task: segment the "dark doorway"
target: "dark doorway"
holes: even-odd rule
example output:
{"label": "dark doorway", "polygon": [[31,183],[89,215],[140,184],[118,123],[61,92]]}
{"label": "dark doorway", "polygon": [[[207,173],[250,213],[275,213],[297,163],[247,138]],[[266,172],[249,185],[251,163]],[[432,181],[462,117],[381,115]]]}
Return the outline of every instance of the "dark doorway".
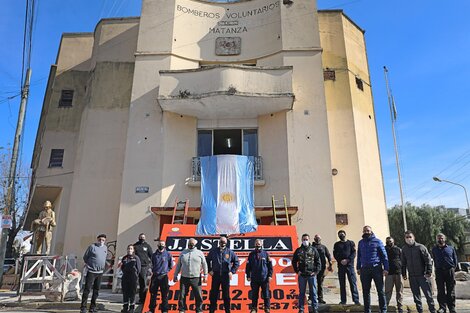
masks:
{"label": "dark doorway", "polygon": [[242,150],[241,129],[229,129],[227,130],[215,130],[213,135],[214,139],[213,151],[213,155],[227,154],[242,155]]}

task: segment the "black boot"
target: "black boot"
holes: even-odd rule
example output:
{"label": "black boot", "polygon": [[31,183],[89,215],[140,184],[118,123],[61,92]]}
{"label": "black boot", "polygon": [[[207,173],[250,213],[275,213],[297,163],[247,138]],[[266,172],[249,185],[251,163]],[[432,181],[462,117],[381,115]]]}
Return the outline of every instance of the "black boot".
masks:
{"label": "black boot", "polygon": [[134,313],[135,311],[135,304],[133,303],[131,303],[129,307],[129,311],[127,312],[131,313]]}
{"label": "black boot", "polygon": [[129,312],[128,308],[129,310],[129,305],[128,303],[124,303],[123,306],[122,311],[121,309],[121,313],[127,313]]}

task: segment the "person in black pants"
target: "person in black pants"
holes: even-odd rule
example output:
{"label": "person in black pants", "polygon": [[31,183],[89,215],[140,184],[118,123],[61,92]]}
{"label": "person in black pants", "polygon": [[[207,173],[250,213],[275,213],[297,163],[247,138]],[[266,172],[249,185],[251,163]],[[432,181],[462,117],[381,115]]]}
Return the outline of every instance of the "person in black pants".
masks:
{"label": "person in black pants", "polygon": [[87,309],[86,309],[89,293],[92,287],[93,291],[89,311],[91,313],[96,312],[96,301],[98,297],[101,284],[101,280],[106,264],[107,253],[106,238],[106,234],[101,234],[97,236],[97,242],[88,247],[83,257],[85,264],[86,273],[85,280],[85,284],[82,295],[82,299],[80,309],[80,313],[86,313]]}
{"label": "person in black pants", "polygon": [[327,269],[326,264],[328,261],[328,271],[331,272],[333,271],[332,266],[331,256],[329,251],[327,247],[321,243],[321,237],[317,233],[314,237],[314,241],[312,244],[317,250],[320,256],[321,268],[317,276],[318,298],[318,303],[322,304],[326,303],[323,298],[323,283],[325,275],[325,270]]}
{"label": "person in black pants", "polygon": [[147,274],[151,265],[151,261],[153,252],[151,246],[145,241],[146,237],[144,233],[140,233],[138,238],[139,240],[134,244],[135,254],[140,258],[141,264],[141,270],[139,274],[139,302],[140,304],[144,303],[147,291]]}
{"label": "person in black pants", "polygon": [[379,306],[379,311],[382,313],[387,313],[387,308],[386,297],[384,289],[384,279],[383,277],[388,275],[389,267],[388,257],[383,242],[375,236],[370,226],[367,225],[363,227],[363,235],[358,244],[357,257],[357,272],[361,279],[364,305],[364,313],[371,313],[371,296],[370,292],[372,283],[373,280],[377,291]]}
{"label": "person in black pants", "polygon": [[346,283],[345,281],[347,276],[349,282],[351,293],[353,300],[356,305],[360,305],[358,292],[357,285],[357,281],[354,268],[354,261],[356,254],[355,243],[350,240],[346,240],[346,232],[343,230],[341,230],[337,233],[340,240],[334,244],[333,253],[334,257],[338,263],[338,275],[340,287],[340,294],[341,300],[340,304],[346,304],[347,300],[346,295]]}
{"label": "person in black pants", "polygon": [[397,307],[398,313],[403,313],[403,289],[402,266],[401,257],[402,253],[402,249],[396,245],[393,237],[387,237],[386,240],[386,247],[385,247],[389,261],[389,270],[388,274],[385,279],[385,290],[387,305],[388,306],[392,297],[393,289],[395,287]]}
{"label": "person in black pants", "polygon": [[270,311],[270,292],[269,285],[272,279],[273,271],[271,260],[268,253],[263,248],[261,239],[255,239],[255,250],[249,253],[245,271],[247,278],[251,285],[252,297],[251,313],[256,313],[258,308],[259,291],[261,287],[261,295],[264,301],[264,312],[269,313]]}
{"label": "person in black pants", "polygon": [[439,313],[445,313],[447,307],[450,313],[456,313],[455,304],[455,271],[458,265],[457,255],[455,249],[451,246],[446,244],[446,236],[440,232],[436,237],[437,244],[432,249],[432,257],[434,260],[435,272],[436,278],[435,278],[438,291],[437,299],[439,304]]}
{"label": "person in black pants", "polygon": [[135,309],[135,298],[137,286],[138,277],[141,269],[141,265],[139,257],[135,255],[135,253],[133,245],[129,245],[127,248],[127,255],[124,256],[121,261],[121,270],[123,274],[121,282],[122,289],[123,295],[123,308],[120,313],[134,313]]}
{"label": "person in black pants", "polygon": [[226,313],[230,312],[230,280],[232,279],[232,275],[237,272],[239,265],[239,260],[235,253],[227,247],[227,237],[221,236],[219,240],[219,247],[215,247],[211,249],[206,259],[209,273],[212,277],[211,288],[209,297],[210,299],[210,303],[209,312],[212,313],[216,311],[217,307],[217,301],[220,288],[222,289],[222,295],[224,303],[224,308]]}
{"label": "person in black pants", "polygon": [[168,300],[169,284],[168,273],[172,268],[173,264],[173,260],[171,255],[165,248],[165,241],[161,240],[158,243],[158,248],[152,256],[152,277],[150,285],[150,293],[151,295],[148,313],[155,313],[158,290],[160,289],[161,297],[161,313],[168,313]]}

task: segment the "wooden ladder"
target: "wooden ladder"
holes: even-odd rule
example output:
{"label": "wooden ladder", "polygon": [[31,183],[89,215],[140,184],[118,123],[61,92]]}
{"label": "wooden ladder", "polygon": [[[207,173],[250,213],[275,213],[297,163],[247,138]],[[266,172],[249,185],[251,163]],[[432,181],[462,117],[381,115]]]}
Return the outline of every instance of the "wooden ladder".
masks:
{"label": "wooden ladder", "polygon": [[178,198],[176,198],[175,201],[173,213],[172,218],[172,224],[186,224],[189,205],[189,200],[182,201],[178,201]]}
{"label": "wooden ladder", "polygon": [[[291,225],[290,222],[290,217],[288,211],[287,205],[286,196],[284,195],[282,200],[276,200],[273,194],[272,196],[272,205],[274,220],[274,224],[277,225]],[[276,204],[280,204],[277,207]]]}

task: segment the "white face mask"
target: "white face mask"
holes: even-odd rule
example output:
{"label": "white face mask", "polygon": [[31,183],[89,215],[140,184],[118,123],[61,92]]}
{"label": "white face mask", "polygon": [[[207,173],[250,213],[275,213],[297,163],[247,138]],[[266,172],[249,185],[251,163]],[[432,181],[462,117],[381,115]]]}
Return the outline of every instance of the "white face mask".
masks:
{"label": "white face mask", "polygon": [[408,238],[405,240],[408,245],[413,245],[415,242],[415,240],[411,238]]}
{"label": "white face mask", "polygon": [[303,242],[302,240],[302,245],[307,246],[309,245],[309,241],[308,240],[304,240]]}

